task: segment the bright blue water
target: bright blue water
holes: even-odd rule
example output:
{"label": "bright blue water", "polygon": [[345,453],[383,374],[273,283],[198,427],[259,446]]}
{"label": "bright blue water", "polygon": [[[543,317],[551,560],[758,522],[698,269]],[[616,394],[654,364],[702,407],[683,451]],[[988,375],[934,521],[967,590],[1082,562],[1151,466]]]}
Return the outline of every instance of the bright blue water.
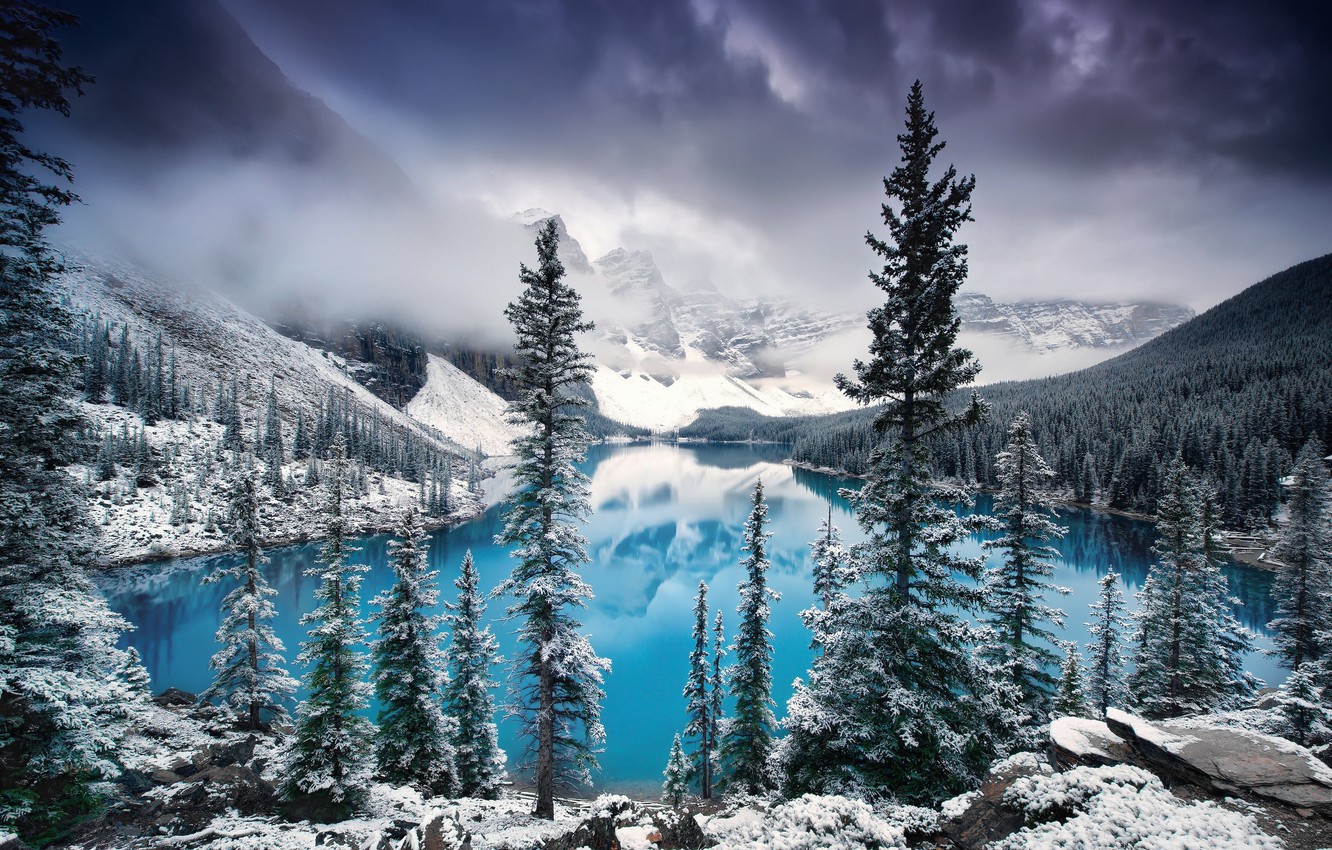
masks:
{"label": "bright blue water", "polygon": [[[648,444],[594,447],[584,469],[592,478],[593,517],[585,530],[593,560],[584,575],[597,594],[582,618],[596,651],[613,661],[603,712],[608,739],[598,786],[626,790],[657,788],[673,734],[684,725],[682,690],[691,643],[692,601],[699,580],[709,583],[711,605],[725,611],[728,639],[734,627],[742,529],[755,479],[762,477],[771,510],[770,583],[783,597],[772,608],[775,696],[780,717],[794,678],[803,676],[810,662],[809,637],[796,615],[813,604],[807,546],[833,499],[835,518],[850,543],[862,537],[837,489],[857,482],[784,466],[780,447]],[[225,555],[141,567],[121,575],[106,587],[112,606],[139,627],[129,638],[143,656],[157,690],[172,686],[197,693],[207,685],[223,588],[198,583]],[[1142,521],[1085,510],[1066,510],[1059,519],[1070,530],[1060,545],[1055,581],[1073,591],[1058,603],[1069,613],[1068,638],[1086,640],[1087,607],[1096,594],[1097,578],[1111,567],[1123,575],[1127,594],[1141,587],[1149,562],[1154,527]],[[433,534],[429,562],[440,572],[442,594],[449,599],[464,550],[472,549],[484,586],[493,587],[511,570],[507,552],[492,545],[501,521],[499,508],[492,508],[474,522]],[[292,658],[304,633],[297,617],[312,608],[316,581],[304,575],[318,549],[316,543],[271,550],[267,576],[278,592],[276,629]],[[1270,573],[1234,565],[1227,569],[1246,624],[1258,629],[1270,619]],[[362,591],[366,601],[390,584],[385,536],[359,540],[359,558],[371,566]],[[504,602],[496,600],[488,612],[504,653],[512,653],[511,627],[499,621]],[[1272,683],[1280,678],[1272,660],[1255,653],[1249,668]],[[520,751],[511,725],[501,724],[502,745],[515,757]],[[989,511],[990,499],[982,494],[976,510]],[[966,551],[980,553],[980,541],[968,541]]]}

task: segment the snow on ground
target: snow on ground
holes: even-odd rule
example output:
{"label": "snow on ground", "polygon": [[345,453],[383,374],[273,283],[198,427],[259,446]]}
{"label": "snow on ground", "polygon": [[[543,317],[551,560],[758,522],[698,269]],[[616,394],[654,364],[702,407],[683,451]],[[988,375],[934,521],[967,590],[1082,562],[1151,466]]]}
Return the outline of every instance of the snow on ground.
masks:
{"label": "snow on ground", "polygon": [[[142,488],[131,485],[132,471],[122,468],[114,481],[96,482],[92,469],[78,464],[69,468],[70,474],[92,483],[93,497],[89,505],[90,517],[99,530],[98,553],[106,565],[221,551],[231,547],[224,528],[228,503],[228,476],[222,472],[220,447],[223,427],[215,422],[197,419],[190,421],[162,421],[143,430],[160,461],[159,484]],[[277,499],[261,484],[260,518],[266,544],[316,539],[322,535],[324,488],[297,486]],[[373,533],[391,529],[405,506],[417,504],[420,485],[366,469],[366,494],[349,493],[344,507],[349,528],[355,533]],[[85,420],[118,433],[125,424],[133,432],[142,426],[139,416],[118,406],[82,404]],[[455,517],[468,517],[482,508],[477,497],[468,493],[464,482],[454,478],[451,494]],[[284,463],[284,477],[297,483],[304,479],[305,461]],[[173,510],[173,490],[183,486],[189,508],[184,518]]]}
{"label": "snow on ground", "polygon": [[426,383],[405,408],[406,413],[414,419],[433,428],[450,440],[470,448],[479,447],[487,455],[508,454],[510,442],[520,433],[520,429],[505,420],[506,401],[492,391],[442,358],[432,354],[428,358]]}
{"label": "snow on ground", "polygon": [[906,830],[899,824],[889,822],[878,816],[868,804],[839,796],[807,795],[779,804],[762,813],[747,807],[730,816],[710,818],[704,829],[719,840],[714,850],[846,850],[906,848]]}
{"label": "snow on ground", "polygon": [[[1067,772],[1020,778],[1004,794],[1004,802],[1025,811],[1030,825],[990,846],[995,850],[1119,850],[1123,848],[1150,848],[1154,850],[1278,850],[1283,844],[1262,831],[1252,816],[1227,809],[1210,801],[1188,803],[1171,794],[1154,774],[1134,766],[1079,767]],[[1041,822],[1057,816],[1054,822]]]}

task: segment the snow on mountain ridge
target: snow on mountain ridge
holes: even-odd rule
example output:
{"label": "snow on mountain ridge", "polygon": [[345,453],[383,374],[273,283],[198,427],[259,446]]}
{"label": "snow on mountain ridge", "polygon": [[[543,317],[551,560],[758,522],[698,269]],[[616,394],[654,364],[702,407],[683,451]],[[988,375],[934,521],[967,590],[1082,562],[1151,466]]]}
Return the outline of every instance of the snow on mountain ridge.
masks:
{"label": "snow on mountain ridge", "polygon": [[1195,315],[1191,309],[1181,306],[1147,302],[1095,304],[1066,299],[1047,301],[997,302],[982,293],[959,293],[955,303],[965,331],[1006,335],[1020,340],[1032,350],[1049,351],[1085,348],[1117,348],[1145,342],[1186,321]]}

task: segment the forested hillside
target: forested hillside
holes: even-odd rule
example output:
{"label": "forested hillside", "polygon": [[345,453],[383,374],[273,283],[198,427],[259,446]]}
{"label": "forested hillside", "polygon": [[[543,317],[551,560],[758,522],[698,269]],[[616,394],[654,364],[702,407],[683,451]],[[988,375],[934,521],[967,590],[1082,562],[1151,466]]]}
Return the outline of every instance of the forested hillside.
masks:
{"label": "forested hillside", "polygon": [[[1205,471],[1218,489],[1227,525],[1266,524],[1276,505],[1279,479],[1289,471],[1292,457],[1310,436],[1332,439],[1332,254],[1283,270],[1136,350],[1080,372],[1040,380],[986,385],[981,394],[992,406],[990,422],[934,446],[936,472],[993,485],[992,457],[1003,448],[1007,427],[1020,410],[1029,412],[1040,449],[1057,473],[1057,484],[1082,501],[1098,500],[1116,508],[1154,512],[1163,468],[1177,453],[1191,466]],[[766,419],[742,416],[736,411],[715,411],[683,430],[681,435],[717,439],[767,439],[790,442],[795,461],[861,472],[875,438],[870,425],[872,411],[861,411],[829,417]]]}

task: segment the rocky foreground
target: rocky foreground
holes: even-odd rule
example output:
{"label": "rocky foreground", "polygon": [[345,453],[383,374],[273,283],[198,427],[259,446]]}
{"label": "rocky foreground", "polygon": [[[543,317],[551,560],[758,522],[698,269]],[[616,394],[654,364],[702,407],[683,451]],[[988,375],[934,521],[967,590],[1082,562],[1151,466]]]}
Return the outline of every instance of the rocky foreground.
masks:
{"label": "rocky foreground", "polygon": [[[1160,725],[1114,710],[1105,721],[1063,717],[1051,724],[1051,747],[1048,753],[1022,753],[995,764],[981,789],[932,809],[868,805],[845,797],[808,795],[791,801],[723,800],[676,809],[618,796],[560,803],[554,822],[531,818],[532,799],[516,792],[496,801],[428,799],[411,789],[374,785],[362,817],[337,824],[290,822],[278,817],[276,787],[281,775],[275,735],[235,732],[215,708],[196,706],[191,695],[169,690],[146,709],[127,767],[106,813],[56,846],[118,850],[173,847],[242,850],[289,850],[324,847],[386,850],[695,850],[914,848],[921,850],[1053,850],[1131,848],[1219,850],[1310,850],[1332,847],[1332,770],[1309,750],[1255,728],[1254,718],[1188,718]],[[0,849],[17,850],[22,844],[0,836]]]}

